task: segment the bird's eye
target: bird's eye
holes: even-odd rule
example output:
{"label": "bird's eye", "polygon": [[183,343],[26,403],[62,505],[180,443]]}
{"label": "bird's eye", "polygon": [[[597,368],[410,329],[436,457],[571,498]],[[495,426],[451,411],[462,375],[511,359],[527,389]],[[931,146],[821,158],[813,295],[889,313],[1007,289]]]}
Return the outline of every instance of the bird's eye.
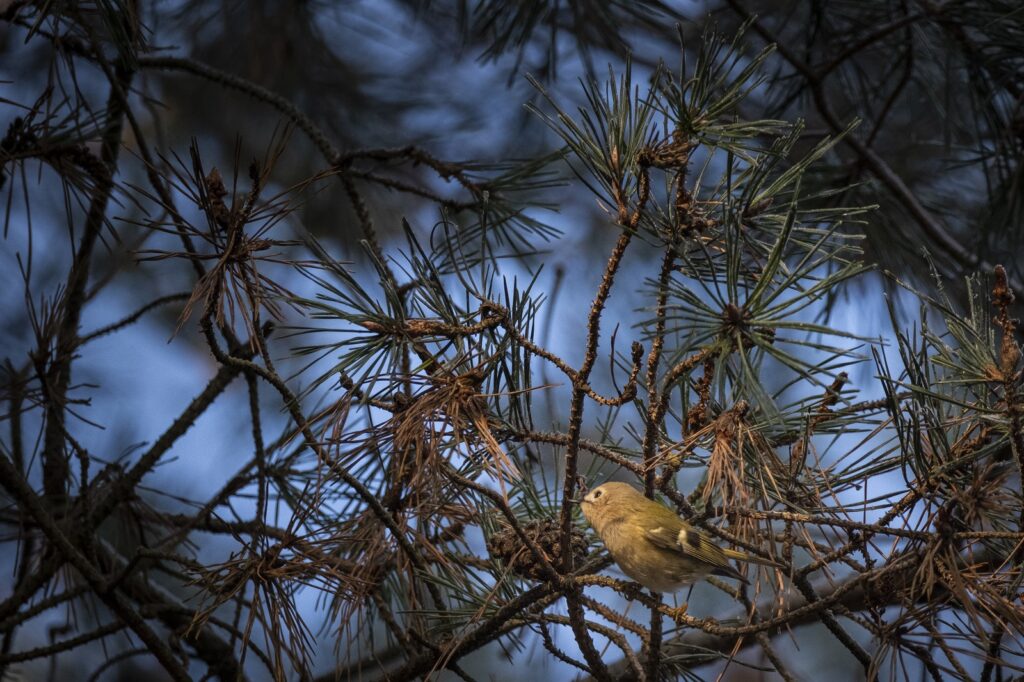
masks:
{"label": "bird's eye", "polygon": [[600,498],[602,494],[602,491],[598,490],[599,491],[595,491],[593,495],[594,499]]}

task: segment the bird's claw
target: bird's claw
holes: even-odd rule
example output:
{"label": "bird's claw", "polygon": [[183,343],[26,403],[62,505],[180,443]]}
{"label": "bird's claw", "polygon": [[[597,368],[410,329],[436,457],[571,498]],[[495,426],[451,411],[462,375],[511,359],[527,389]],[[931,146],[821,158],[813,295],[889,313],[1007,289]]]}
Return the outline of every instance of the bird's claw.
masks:
{"label": "bird's claw", "polygon": [[677,625],[683,625],[688,608],[688,603],[684,603],[677,607],[670,609],[669,612],[670,617],[674,620]]}

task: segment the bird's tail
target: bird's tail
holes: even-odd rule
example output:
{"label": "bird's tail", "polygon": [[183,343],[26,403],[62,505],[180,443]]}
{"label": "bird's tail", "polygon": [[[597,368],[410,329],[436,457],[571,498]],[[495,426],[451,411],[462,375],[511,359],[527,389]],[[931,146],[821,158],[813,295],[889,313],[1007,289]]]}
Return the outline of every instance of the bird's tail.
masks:
{"label": "bird's tail", "polygon": [[722,550],[727,557],[747,563],[751,563],[766,566],[773,567],[782,570],[786,567],[770,559],[766,559],[739,551],[730,549],[722,548]]}

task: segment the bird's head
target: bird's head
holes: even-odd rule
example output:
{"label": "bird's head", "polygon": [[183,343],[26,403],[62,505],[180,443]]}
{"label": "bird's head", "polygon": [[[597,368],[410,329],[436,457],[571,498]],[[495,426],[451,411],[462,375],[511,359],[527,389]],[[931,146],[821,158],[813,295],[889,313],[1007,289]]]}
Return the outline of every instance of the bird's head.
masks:
{"label": "bird's head", "polygon": [[589,491],[581,501],[581,509],[584,515],[591,524],[596,526],[599,521],[604,517],[607,510],[621,508],[623,503],[632,500],[637,497],[643,498],[642,494],[634,487],[627,483],[614,481],[602,484]]}

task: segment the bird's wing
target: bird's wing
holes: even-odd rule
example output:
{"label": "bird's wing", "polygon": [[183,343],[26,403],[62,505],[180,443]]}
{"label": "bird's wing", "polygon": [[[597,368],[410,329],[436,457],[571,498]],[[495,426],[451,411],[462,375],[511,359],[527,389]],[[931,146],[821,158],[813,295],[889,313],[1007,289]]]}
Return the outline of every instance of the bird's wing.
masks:
{"label": "bird's wing", "polygon": [[715,568],[726,570],[731,574],[735,572],[729,564],[728,559],[724,551],[698,530],[691,528],[680,527],[674,528],[661,526],[645,530],[645,536],[653,544],[660,548],[688,556],[708,564]]}

